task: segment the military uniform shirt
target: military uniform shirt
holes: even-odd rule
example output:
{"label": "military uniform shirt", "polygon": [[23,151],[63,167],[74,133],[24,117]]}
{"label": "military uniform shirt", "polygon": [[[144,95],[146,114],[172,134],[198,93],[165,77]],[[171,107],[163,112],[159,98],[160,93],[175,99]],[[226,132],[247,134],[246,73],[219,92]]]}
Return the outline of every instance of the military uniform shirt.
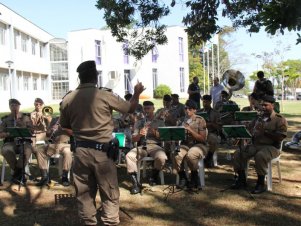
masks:
{"label": "military uniform shirt", "polygon": [[112,133],[114,126],[112,115],[112,111],[116,110],[124,113],[129,111],[130,107],[130,102],[127,102],[117,95],[108,91],[99,89],[92,83],[87,83],[85,84],[80,84],[77,89],[66,95],[61,106],[60,124],[64,128],[72,129],[76,140],[93,140],[102,143],[109,142],[112,138]]}
{"label": "military uniform shirt", "polygon": [[[189,124],[189,125],[192,129],[198,133],[199,133],[206,130],[206,122],[204,118],[200,116],[196,115],[195,119],[185,119],[183,125],[186,123]],[[190,146],[195,144],[196,143],[201,143],[198,141],[196,141],[194,137],[189,133],[187,133],[187,135],[186,139],[183,143]]]}
{"label": "military uniform shirt", "polygon": [[[273,111],[270,116],[270,117],[263,120],[263,124],[264,130],[270,133],[274,133],[281,134],[286,137],[287,135],[287,129],[288,125],[286,119],[281,115]],[[257,134],[257,132],[253,138],[254,140],[254,145],[271,145],[277,148],[281,147],[280,146],[280,142],[276,142],[274,141],[270,138],[266,136],[265,137],[264,133]],[[256,119],[251,126],[252,129],[256,123]]]}
{"label": "military uniform shirt", "polygon": [[[16,127],[25,128],[31,128],[31,121],[29,115],[24,113],[20,113],[17,115],[16,126]],[[15,121],[13,116],[12,115],[8,115],[1,118],[2,122],[0,125],[0,132],[4,132],[8,131],[5,129],[8,127],[14,127],[14,121]]]}

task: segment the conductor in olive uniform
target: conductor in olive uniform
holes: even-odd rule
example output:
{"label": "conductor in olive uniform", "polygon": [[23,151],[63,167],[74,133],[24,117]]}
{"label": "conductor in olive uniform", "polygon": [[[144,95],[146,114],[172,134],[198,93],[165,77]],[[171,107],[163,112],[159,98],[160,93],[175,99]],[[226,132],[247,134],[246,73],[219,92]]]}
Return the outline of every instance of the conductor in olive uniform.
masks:
{"label": "conductor in olive uniform", "polygon": [[[2,122],[0,125],[0,139],[4,138],[4,144],[2,148],[2,154],[5,159],[8,163],[10,167],[14,172],[13,177],[13,182],[19,182],[22,177],[23,157],[21,153],[21,146],[16,143],[17,142],[15,138],[11,137],[7,131],[7,128],[10,127],[31,128],[32,126],[30,116],[26,114],[19,112],[20,106],[21,105],[19,101],[15,99],[9,99],[9,106],[11,114],[7,115],[2,118]],[[24,144],[24,155],[25,159],[24,162],[26,166],[33,150],[29,141]],[[19,160],[16,159],[16,154],[20,154]],[[23,183],[26,181],[22,181]]]}
{"label": "conductor in olive uniform", "polygon": [[235,152],[233,161],[234,169],[238,174],[238,178],[232,186],[233,189],[237,189],[246,187],[246,178],[245,169],[248,162],[250,158],[254,157],[255,163],[255,169],[258,176],[257,182],[255,188],[252,192],[254,194],[258,194],[263,192],[266,190],[265,185],[265,176],[267,173],[268,166],[268,162],[280,155],[279,149],[282,141],[287,135],[287,122],[285,118],[281,115],[277,113],[273,110],[274,106],[275,99],[271,96],[266,95],[262,97],[262,107],[263,115],[259,117],[250,124],[250,128],[254,130],[252,132],[253,144],[246,146],[245,150]]}
{"label": "conductor in olive uniform", "polygon": [[96,205],[95,200],[98,187],[102,203],[101,219],[104,225],[117,225],[119,222],[119,191],[116,166],[113,160],[110,158],[115,146],[112,141],[113,122],[112,117],[112,110],[123,112],[133,112],[138,104],[139,96],[144,89],[143,85],[139,82],[134,88],[134,95],[128,103],[117,95],[106,90],[97,88],[97,73],[95,61],[85,61],[78,66],[77,71],[79,75],[80,84],[77,89],[66,95],[61,106],[61,110],[60,123],[63,128],[71,129],[76,142],[76,149],[74,155],[73,174],[79,213],[82,225],[97,225],[96,212]]}

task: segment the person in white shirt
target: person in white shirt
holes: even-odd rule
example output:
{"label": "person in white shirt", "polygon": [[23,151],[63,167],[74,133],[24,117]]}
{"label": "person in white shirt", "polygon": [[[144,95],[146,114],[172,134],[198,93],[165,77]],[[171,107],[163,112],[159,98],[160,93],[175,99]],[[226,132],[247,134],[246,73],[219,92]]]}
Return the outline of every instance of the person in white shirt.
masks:
{"label": "person in white shirt", "polygon": [[212,107],[214,108],[216,103],[220,100],[221,91],[225,90],[224,89],[224,87],[220,84],[219,83],[219,79],[218,77],[214,77],[213,83],[214,81],[214,85],[212,88],[211,87],[210,94],[212,98],[212,105],[213,105]]}

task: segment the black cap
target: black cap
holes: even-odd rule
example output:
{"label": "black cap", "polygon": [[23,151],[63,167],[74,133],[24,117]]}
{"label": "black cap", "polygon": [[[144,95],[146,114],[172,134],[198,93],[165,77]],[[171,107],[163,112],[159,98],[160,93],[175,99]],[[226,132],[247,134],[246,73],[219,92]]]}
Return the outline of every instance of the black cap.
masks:
{"label": "black cap", "polygon": [[261,98],[262,100],[262,101],[271,103],[275,103],[275,98],[273,96],[269,95],[265,95]]}
{"label": "black cap", "polygon": [[221,94],[224,95],[229,96],[229,93],[227,91],[223,90],[222,89]]}
{"label": "black cap", "polygon": [[177,94],[171,94],[171,97],[178,98],[179,98],[179,95]]}
{"label": "black cap", "polygon": [[16,99],[9,99],[9,105],[14,104],[22,105],[21,104],[21,103]]}
{"label": "black cap", "polygon": [[186,107],[190,109],[197,109],[197,105],[195,101],[191,100],[187,100],[185,104],[185,108]]}
{"label": "black cap", "polygon": [[163,96],[163,100],[165,101],[169,101],[168,102],[172,100],[170,95],[167,94]]}
{"label": "black cap", "polygon": [[211,101],[212,101],[212,99],[211,95],[203,95],[202,100]]}
{"label": "black cap", "polygon": [[84,73],[92,71],[97,71],[96,69],[96,65],[95,61],[85,61],[81,63],[77,68],[77,72],[81,74],[82,73]]}
{"label": "black cap", "polygon": [[33,101],[39,103],[43,105],[44,103],[44,102],[41,98],[37,98]]}
{"label": "black cap", "polygon": [[154,103],[150,101],[144,101],[143,104],[143,106],[154,106]]}

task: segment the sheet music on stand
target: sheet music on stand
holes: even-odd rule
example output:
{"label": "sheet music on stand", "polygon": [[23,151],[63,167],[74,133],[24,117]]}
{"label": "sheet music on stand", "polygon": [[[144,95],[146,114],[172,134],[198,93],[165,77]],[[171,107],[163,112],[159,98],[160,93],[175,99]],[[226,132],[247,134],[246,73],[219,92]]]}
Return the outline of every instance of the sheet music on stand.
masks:
{"label": "sheet music on stand", "polygon": [[222,112],[233,112],[238,111],[240,110],[237,104],[223,104],[222,107]]}
{"label": "sheet music on stand", "polygon": [[185,140],[185,128],[182,126],[170,126],[166,127],[158,127],[159,134],[160,136],[160,140],[165,141],[176,141]]}
{"label": "sheet music on stand", "polygon": [[29,128],[25,128],[13,127],[8,127],[6,128],[8,133],[10,134],[9,137],[16,138],[20,137],[24,138],[28,138],[33,137],[32,133],[30,132]]}
{"label": "sheet music on stand", "polygon": [[196,115],[203,117],[207,122],[209,120],[209,116],[207,112],[196,112]]}
{"label": "sheet music on stand", "polygon": [[256,119],[258,112],[256,111],[236,111],[234,116],[236,121],[251,121],[255,119]]}
{"label": "sheet music on stand", "polygon": [[222,130],[226,137],[230,138],[243,139],[251,139],[252,137],[251,133],[247,130],[245,125],[224,125],[222,128]]}

